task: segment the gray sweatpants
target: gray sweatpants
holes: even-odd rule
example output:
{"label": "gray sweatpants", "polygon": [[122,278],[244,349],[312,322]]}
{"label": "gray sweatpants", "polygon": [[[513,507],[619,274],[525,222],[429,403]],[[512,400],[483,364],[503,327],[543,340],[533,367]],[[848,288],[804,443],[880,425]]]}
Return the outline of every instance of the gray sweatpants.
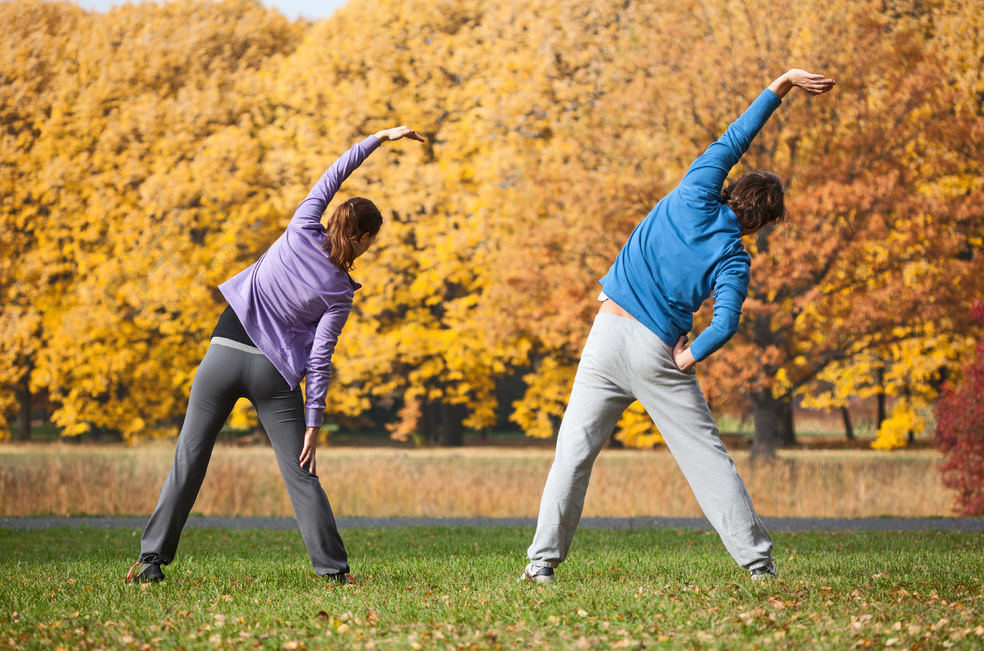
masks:
{"label": "gray sweatpants", "polygon": [[218,344],[213,340],[194,377],[185,419],[178,438],[173,464],[162,488],[159,500],[142,536],[140,562],[167,564],[174,559],[180,535],[199,492],[217,436],[238,399],[244,397],[252,402],[273,446],[304,542],[316,573],[322,575],[348,572],[347,554],[340,536],[326,495],[317,476],[302,468],[299,461],[305,429],[303,401],[300,388],[292,389],[268,359],[256,349]]}
{"label": "gray sweatpants", "polygon": [[772,540],[755,512],[744,484],[725,449],[694,372],[683,373],[676,367],[670,347],[638,321],[602,312],[596,318],[585,345],[557,439],[555,458],[544,488],[534,540],[528,550],[529,561],[542,566],[555,567],[567,557],[581,514],[593,463],[613,431],[623,411],[637,399],[653,419],[693,491],[702,510],[738,564],[749,570],[772,563]]}

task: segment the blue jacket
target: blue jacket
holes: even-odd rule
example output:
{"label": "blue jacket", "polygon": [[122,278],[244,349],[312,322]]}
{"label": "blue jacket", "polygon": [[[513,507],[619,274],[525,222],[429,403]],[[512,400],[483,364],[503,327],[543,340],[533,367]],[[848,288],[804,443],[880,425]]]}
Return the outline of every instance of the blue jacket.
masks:
{"label": "blue jacket", "polygon": [[600,280],[605,294],[672,347],[693,328],[693,315],[714,291],[714,314],[710,325],[691,343],[691,351],[697,361],[704,359],[728,341],[738,329],[742,305],[747,295],[750,273],[750,259],[741,242],[742,228],[734,212],[721,201],[722,186],[729,173],[782,100],[767,88],[720,138],[695,160],[679,185],[659,202],[632,233],[607,274]]}

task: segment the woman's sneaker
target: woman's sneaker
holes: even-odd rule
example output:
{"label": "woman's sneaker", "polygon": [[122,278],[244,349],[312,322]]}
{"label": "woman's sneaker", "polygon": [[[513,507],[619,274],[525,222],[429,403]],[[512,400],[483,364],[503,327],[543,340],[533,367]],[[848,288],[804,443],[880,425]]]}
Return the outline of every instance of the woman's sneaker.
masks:
{"label": "woman's sneaker", "polygon": [[335,585],[355,585],[358,583],[350,573],[338,573],[332,574],[325,575],[327,582],[326,588],[330,588]]}
{"label": "woman's sneaker", "polygon": [[752,580],[762,581],[771,579],[777,575],[777,572],[775,564],[770,562],[771,563],[751,570],[750,573]]}
{"label": "woman's sneaker", "polygon": [[530,562],[524,570],[524,572],[518,581],[525,582],[533,582],[541,584],[549,584],[555,581],[554,569],[550,567],[536,565]]}
{"label": "woman's sneaker", "polygon": [[147,583],[157,583],[165,580],[165,576],[163,573],[159,564],[147,563],[139,574],[133,577],[133,571],[143,563],[138,562],[130,568],[126,578],[129,583],[131,581],[138,584]]}

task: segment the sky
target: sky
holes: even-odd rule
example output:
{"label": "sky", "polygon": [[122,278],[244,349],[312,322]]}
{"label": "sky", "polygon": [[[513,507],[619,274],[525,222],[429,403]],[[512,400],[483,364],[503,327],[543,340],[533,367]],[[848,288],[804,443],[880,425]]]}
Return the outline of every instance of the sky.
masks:
{"label": "sky", "polygon": [[[302,17],[314,20],[329,16],[337,8],[345,4],[345,0],[262,0],[265,6],[277,8],[287,17],[292,20]],[[105,11],[113,6],[127,3],[122,0],[75,0],[82,8],[100,11]],[[130,0],[136,3],[143,0]]]}

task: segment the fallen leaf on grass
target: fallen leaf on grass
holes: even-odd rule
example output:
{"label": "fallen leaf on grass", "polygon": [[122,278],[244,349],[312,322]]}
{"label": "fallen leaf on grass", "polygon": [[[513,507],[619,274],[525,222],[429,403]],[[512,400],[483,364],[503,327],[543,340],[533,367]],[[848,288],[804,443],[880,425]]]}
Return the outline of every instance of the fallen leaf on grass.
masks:
{"label": "fallen leaf on grass", "polygon": [[852,617],[850,624],[854,629],[859,629],[872,620],[873,616],[870,614],[866,614],[858,617]]}

